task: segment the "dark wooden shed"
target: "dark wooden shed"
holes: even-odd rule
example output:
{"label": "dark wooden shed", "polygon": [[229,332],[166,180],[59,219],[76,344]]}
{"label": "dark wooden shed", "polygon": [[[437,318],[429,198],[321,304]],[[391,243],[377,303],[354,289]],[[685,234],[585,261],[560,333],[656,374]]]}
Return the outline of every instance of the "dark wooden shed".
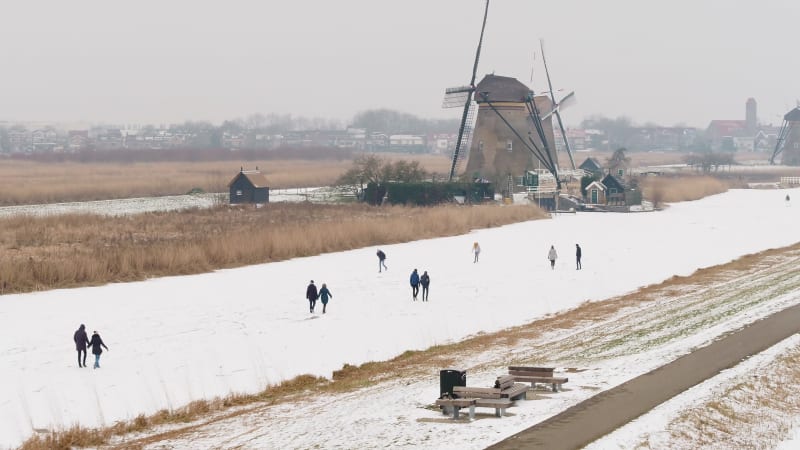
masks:
{"label": "dark wooden shed", "polygon": [[242,170],[229,182],[230,204],[251,203],[269,203],[269,189],[266,178],[259,170],[248,171]]}
{"label": "dark wooden shed", "polygon": [[579,168],[584,170],[592,174],[598,175],[602,174],[604,170],[600,163],[596,159],[592,157],[588,157],[582,164],[580,164]]}
{"label": "dark wooden shed", "polygon": [[613,175],[610,174],[605,176],[601,182],[607,188],[606,195],[607,204],[614,205],[625,205],[625,185],[617,178]]}

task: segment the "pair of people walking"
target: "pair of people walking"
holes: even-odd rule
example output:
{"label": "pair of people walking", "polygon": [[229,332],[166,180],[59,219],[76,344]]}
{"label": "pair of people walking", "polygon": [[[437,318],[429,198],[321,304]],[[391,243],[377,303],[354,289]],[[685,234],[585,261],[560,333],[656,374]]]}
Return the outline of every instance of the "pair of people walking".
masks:
{"label": "pair of people walking", "polygon": [[[548,254],[548,259],[551,264],[551,270],[554,270],[555,263],[558,256],[556,250],[552,244]],[[581,265],[582,250],[579,244],[576,244],[576,270],[581,270],[582,266]]]}
{"label": "pair of people walking", "polygon": [[91,339],[89,339],[85,330],[85,325],[81,324],[79,328],[74,334],[73,338],[75,343],[78,354],[78,363],[79,367],[86,367],[87,348],[92,347],[92,352],[95,356],[94,369],[100,368],[99,364],[100,356],[104,349],[109,350],[96,330],[93,333]]}
{"label": "pair of people walking", "polygon": [[419,293],[419,287],[422,286],[422,301],[428,301],[429,288],[430,282],[430,277],[426,270],[421,277],[416,269],[414,269],[411,274],[410,279],[410,283],[412,290],[412,297],[414,301],[416,301]]}
{"label": "pair of people walking", "polygon": [[323,314],[327,313],[326,312],[326,307],[329,300],[333,295],[327,287],[325,283],[323,283],[319,291],[318,290],[312,279],[307,288],[306,297],[309,302],[310,313],[314,313],[314,309],[316,304],[316,300],[319,299],[323,305]]}

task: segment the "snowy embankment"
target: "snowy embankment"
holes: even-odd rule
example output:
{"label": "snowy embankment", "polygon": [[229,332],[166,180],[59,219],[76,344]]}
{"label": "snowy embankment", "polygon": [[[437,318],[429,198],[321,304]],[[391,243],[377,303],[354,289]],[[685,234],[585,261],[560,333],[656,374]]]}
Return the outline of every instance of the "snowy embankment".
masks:
{"label": "snowy embankment", "polygon": [[[663,212],[644,214],[603,214],[581,213],[473,232],[468,235],[384,246],[390,271],[378,274],[374,247],[191,276],[166,278],[97,287],[6,296],[0,299],[4,338],[0,347],[0,446],[16,445],[36,429],[74,425],[97,426],[231,392],[253,392],[303,373],[327,376],[344,364],[388,359],[405,351],[458,340],[478,332],[499,330],[573,307],[587,300],[601,300],[701,268],[727,262],[742,255],[795,243],[800,208],[790,207],[783,199],[787,192],[797,199],[798,191],[739,191],[676,205]],[[100,332],[111,350],[103,355],[101,370],[77,369],[71,335],[80,323]],[[328,284],[334,295],[327,315],[309,314],[304,294],[309,279]],[[431,273],[430,303],[411,302],[408,276],[413,268]],[[552,243],[561,254],[555,270],[551,270],[545,256]],[[575,242],[584,249],[583,271],[573,270]],[[483,250],[479,264],[472,264],[471,242],[479,241]]]}

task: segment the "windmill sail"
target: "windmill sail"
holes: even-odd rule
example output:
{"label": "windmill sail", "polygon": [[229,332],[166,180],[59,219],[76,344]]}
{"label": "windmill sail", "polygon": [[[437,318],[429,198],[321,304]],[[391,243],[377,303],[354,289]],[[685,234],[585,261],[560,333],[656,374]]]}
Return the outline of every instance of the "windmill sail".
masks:
{"label": "windmill sail", "polygon": [[543,65],[544,65],[551,100],[554,106],[551,112],[541,117],[545,119],[554,113],[556,117],[560,132],[563,138],[565,147],[573,170],[576,168],[572,153],[559,111],[559,107],[569,100],[574,102],[574,91],[570,93],[562,99],[560,103],[556,101],[554,92],[546,61],[543,40],[540,40],[540,46],[542,54]]}
{"label": "windmill sail", "polygon": [[476,102],[472,101],[470,104],[462,138],[460,141],[460,147],[455,148],[453,158],[456,161],[455,166],[456,172],[460,170],[463,164],[469,157],[469,151],[471,147],[473,137],[476,123],[478,106]]}
{"label": "windmill sail", "polygon": [[[485,8],[481,31],[473,67],[471,79],[469,87],[453,88],[446,90],[444,103],[448,103],[448,95],[451,103],[457,98],[463,100],[463,113],[452,161],[449,176],[450,181],[454,178],[457,165],[460,159],[464,158],[460,156],[465,143],[469,140],[471,141],[471,130],[468,123],[470,108],[473,102],[473,94],[475,90],[475,81],[483,38],[488,14],[489,0],[486,0]],[[469,139],[465,139],[465,131],[469,131]],[[466,97],[460,97],[461,94],[466,94]]]}

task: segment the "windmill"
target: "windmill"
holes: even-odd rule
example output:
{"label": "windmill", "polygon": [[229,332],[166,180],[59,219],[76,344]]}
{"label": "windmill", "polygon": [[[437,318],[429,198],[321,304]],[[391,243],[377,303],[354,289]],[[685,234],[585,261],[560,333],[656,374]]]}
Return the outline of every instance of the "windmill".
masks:
{"label": "windmill", "polygon": [[574,102],[576,92],[572,91],[562,98],[560,102],[556,101],[555,95],[546,61],[543,40],[540,39],[540,47],[542,54],[542,59],[546,75],[550,97],[553,104],[553,108],[550,112],[541,117],[546,120],[550,115],[555,114],[557,121],[573,171],[576,167],[572,153],[563,124],[559,110],[560,108],[565,107]]}
{"label": "windmill", "polygon": [[784,120],[777,139],[775,148],[770,160],[770,164],[774,164],[777,157],[780,154],[787,148],[787,142],[795,144],[788,146],[789,150],[782,155],[782,162],[787,165],[800,165],[800,154],[796,148],[799,141],[800,143],[800,105],[784,115]]}
{"label": "windmill", "polygon": [[460,125],[449,174],[449,181],[453,180],[459,161],[464,159],[466,152],[470,147],[475,121],[475,112],[476,106],[473,100],[473,94],[476,90],[475,83],[476,76],[486,21],[488,14],[489,0],[486,0],[484,15],[470,82],[469,86],[463,86],[446,89],[443,104],[443,108],[457,107],[463,105],[462,119]]}

